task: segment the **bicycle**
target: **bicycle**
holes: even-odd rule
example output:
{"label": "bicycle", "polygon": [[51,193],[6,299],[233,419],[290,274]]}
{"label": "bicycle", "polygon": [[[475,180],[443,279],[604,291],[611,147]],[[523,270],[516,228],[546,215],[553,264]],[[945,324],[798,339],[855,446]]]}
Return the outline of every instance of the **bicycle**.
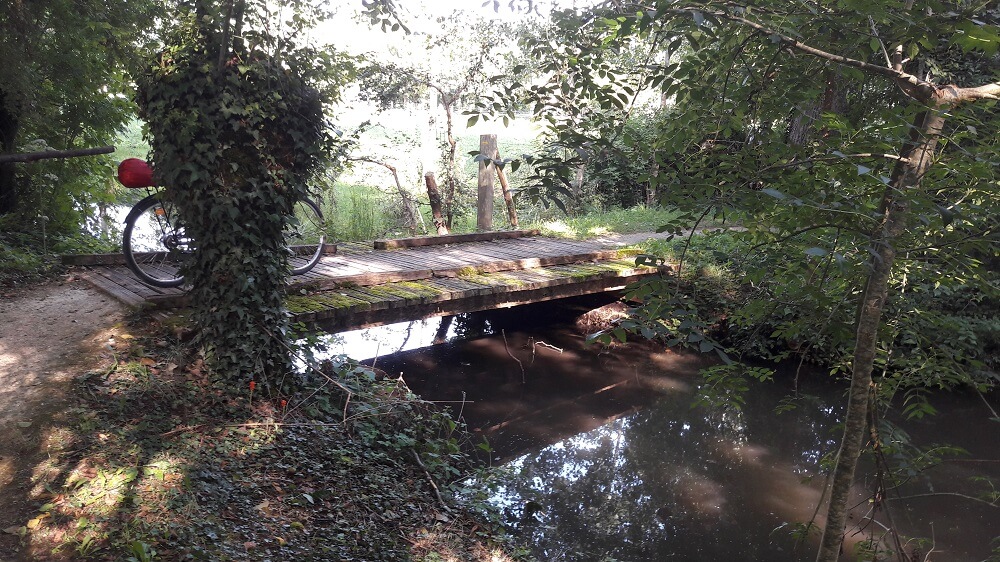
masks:
{"label": "bicycle", "polygon": [[[195,241],[185,234],[175,206],[163,200],[153,181],[152,170],[145,161],[132,157],[120,163],[117,176],[120,183],[127,188],[144,188],[150,193],[134,205],[126,217],[122,245],[126,265],[146,285],[163,288],[180,287],[185,281],[179,270],[195,248]],[[309,272],[320,260],[324,252],[326,235],[322,212],[317,203],[304,198],[296,206],[294,218],[285,234],[288,247],[291,254],[292,275],[300,275]]]}

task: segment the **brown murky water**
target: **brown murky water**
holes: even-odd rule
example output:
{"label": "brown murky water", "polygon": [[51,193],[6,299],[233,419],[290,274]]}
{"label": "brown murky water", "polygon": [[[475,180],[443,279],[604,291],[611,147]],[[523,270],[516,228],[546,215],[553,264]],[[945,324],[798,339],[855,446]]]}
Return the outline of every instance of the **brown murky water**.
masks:
{"label": "brown murky water", "polygon": [[[463,317],[442,324],[440,319],[347,335],[343,348],[359,359],[380,354],[374,364],[392,375],[401,374],[411,388],[426,399],[447,403],[490,442],[497,465],[491,501],[500,507],[509,528],[526,539],[540,560],[602,561],[717,560],[793,561],[814,559],[816,536],[798,542],[792,531],[817,516],[824,480],[819,463],[835,446],[845,389],[815,371],[804,377],[798,408],[778,415],[774,409],[791,390],[791,375],[779,373],[774,383],[752,385],[743,410],[691,406],[705,357],[665,351],[644,342],[609,349],[582,344],[585,333],[574,317],[602,303],[592,298],[567,302]],[[965,498],[990,487],[975,478],[991,478],[1000,487],[1000,426],[978,396],[947,396],[933,402],[941,415],[902,424],[915,444],[946,443],[965,448],[970,454],[939,464],[892,493],[886,507],[875,512],[864,499],[875,478],[867,466],[859,472],[850,549],[871,538],[883,540],[889,517],[907,537],[926,537],[926,542],[908,541],[920,560],[977,561],[990,557],[992,537],[1000,535],[1000,510]],[[988,398],[997,410],[998,396]]]}

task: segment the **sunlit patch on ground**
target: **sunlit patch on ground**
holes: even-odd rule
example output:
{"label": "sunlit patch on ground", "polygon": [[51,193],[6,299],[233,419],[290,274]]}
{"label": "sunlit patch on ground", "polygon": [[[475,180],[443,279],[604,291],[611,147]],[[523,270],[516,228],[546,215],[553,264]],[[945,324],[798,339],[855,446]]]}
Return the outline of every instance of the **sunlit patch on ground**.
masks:
{"label": "sunlit patch on ground", "polygon": [[543,228],[547,231],[557,234],[567,236],[575,234],[575,229],[572,228],[564,222],[560,220],[556,220],[552,221],[543,222]]}
{"label": "sunlit patch on ground", "polygon": [[604,226],[599,226],[595,227],[592,227],[587,230],[586,234],[589,236],[601,236],[611,234],[612,232],[610,229]]}

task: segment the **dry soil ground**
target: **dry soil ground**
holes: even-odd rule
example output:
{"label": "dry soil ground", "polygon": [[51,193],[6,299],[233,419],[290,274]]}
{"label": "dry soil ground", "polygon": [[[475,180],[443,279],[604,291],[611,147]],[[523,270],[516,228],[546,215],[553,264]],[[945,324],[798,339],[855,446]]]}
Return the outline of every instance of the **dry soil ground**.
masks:
{"label": "dry soil ground", "polygon": [[85,283],[70,276],[59,282],[51,282],[29,288],[9,291],[0,290],[0,562],[14,558],[18,540],[12,533],[36,513],[41,502],[33,481],[52,448],[61,448],[59,428],[71,422],[66,418],[72,391],[72,378],[78,374],[108,366],[111,362],[116,330],[127,312],[118,302],[100,293]]}

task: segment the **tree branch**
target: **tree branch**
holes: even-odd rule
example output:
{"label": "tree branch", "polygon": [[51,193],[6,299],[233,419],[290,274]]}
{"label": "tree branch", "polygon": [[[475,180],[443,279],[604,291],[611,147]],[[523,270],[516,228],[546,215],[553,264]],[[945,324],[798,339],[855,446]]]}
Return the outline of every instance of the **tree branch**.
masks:
{"label": "tree branch", "polygon": [[49,150],[30,153],[10,154],[0,155],[0,164],[15,162],[30,162],[45,159],[67,158],[105,154],[113,153],[117,149],[113,146],[106,146],[94,148],[63,150]]}
{"label": "tree branch", "polygon": [[917,498],[926,497],[951,496],[957,497],[985,504],[994,507],[998,507],[998,503],[995,501],[989,501],[985,499],[960,493],[952,492],[937,492],[933,493],[926,493],[897,497],[886,497],[885,499],[889,501],[903,501]]}
{"label": "tree branch", "polygon": [[[801,42],[791,37],[748,19],[723,12],[708,12],[713,16],[748,26],[758,31],[778,38],[787,45],[795,49],[811,55],[843,65],[874,73],[895,80],[902,80],[915,86],[930,87],[930,85],[915,76],[897,69],[873,64],[821,50]],[[688,9],[676,10],[690,14],[696,10]]]}

